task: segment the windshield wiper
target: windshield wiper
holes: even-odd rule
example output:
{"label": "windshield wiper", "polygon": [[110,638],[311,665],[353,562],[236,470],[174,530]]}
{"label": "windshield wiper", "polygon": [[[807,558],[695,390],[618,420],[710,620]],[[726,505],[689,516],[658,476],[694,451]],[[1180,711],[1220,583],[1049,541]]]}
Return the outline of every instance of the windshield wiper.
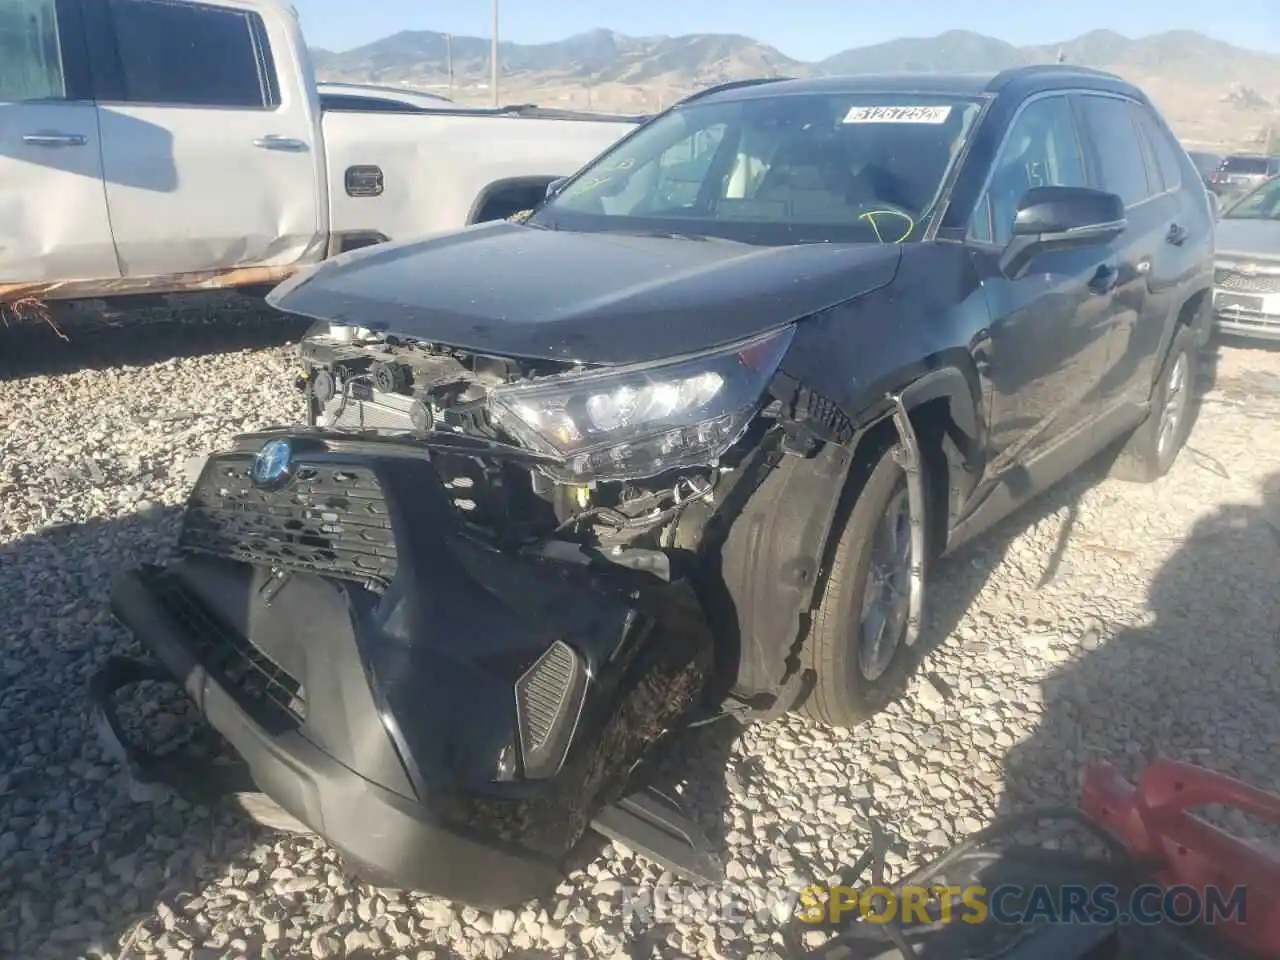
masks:
{"label": "windshield wiper", "polygon": [[643,231],[635,233],[634,235],[665,239],[679,239],[705,242],[711,239],[709,236],[703,235],[656,230],[654,231]]}

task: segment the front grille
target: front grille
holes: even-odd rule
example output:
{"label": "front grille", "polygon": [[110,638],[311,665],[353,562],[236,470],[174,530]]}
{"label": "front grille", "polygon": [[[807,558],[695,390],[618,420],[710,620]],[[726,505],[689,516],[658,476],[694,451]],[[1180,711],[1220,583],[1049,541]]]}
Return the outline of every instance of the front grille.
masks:
{"label": "front grille", "polygon": [[200,602],[172,575],[162,572],[154,575],[149,584],[155,597],[164,610],[180,624],[200,663],[226,685],[229,691],[264,724],[279,731],[297,728],[306,718],[306,694],[300,682],[277,664],[248,639],[224,624]]}
{"label": "front grille", "polygon": [[1270,315],[1228,307],[1229,308],[1218,308],[1217,315],[1219,321],[1241,324],[1246,326],[1280,330],[1280,316]]}
{"label": "front grille", "polygon": [[359,582],[377,590],[395,578],[397,554],[385,500],[374,471],[360,465],[299,463],[293,480],[280,490],[262,490],[252,485],[249,476],[252,456],[234,455],[211,459],[188,502],[179,543],[182,548],[248,563],[316,573]]}
{"label": "front grille", "polygon": [[1215,284],[1218,288],[1235,292],[1263,294],[1280,293],[1280,274],[1272,274],[1262,273],[1250,275],[1226,268],[1220,268],[1215,271]]}

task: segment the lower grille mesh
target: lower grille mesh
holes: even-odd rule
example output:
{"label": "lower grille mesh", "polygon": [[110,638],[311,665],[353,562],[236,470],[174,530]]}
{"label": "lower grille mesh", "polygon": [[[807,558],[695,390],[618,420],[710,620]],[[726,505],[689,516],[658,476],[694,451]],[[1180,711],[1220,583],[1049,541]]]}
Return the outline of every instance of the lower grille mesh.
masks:
{"label": "lower grille mesh", "polygon": [[277,664],[248,639],[222,623],[174,577],[160,572],[150,581],[154,594],[165,611],[179,623],[194,646],[199,661],[217,674],[233,693],[265,723],[280,730],[297,728],[306,718],[306,694],[300,682]]}
{"label": "lower grille mesh", "polygon": [[517,706],[526,752],[538,751],[546,746],[557,723],[567,711],[578,667],[578,659],[569,647],[561,642],[554,643],[519,681],[516,688]]}

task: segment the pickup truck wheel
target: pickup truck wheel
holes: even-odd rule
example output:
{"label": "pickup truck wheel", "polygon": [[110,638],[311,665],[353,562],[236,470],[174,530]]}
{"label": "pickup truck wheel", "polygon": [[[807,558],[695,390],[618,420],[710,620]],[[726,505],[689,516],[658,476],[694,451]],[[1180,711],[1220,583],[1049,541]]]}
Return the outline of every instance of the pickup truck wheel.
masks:
{"label": "pickup truck wheel", "polygon": [[830,570],[804,646],[806,666],[813,672],[814,686],[799,711],[811,718],[836,727],[852,727],[879,712],[890,700],[912,665],[913,653],[905,643],[912,592],[924,589],[911,575],[913,556],[911,537],[912,518],[905,473],[893,455],[897,445],[889,444],[873,463],[836,543]]}
{"label": "pickup truck wheel", "polygon": [[1124,443],[1110,467],[1110,476],[1126,481],[1150,483],[1167,474],[1188,438],[1193,418],[1198,352],[1198,333],[1189,327],[1183,326],[1177,332],[1152,395],[1150,414]]}

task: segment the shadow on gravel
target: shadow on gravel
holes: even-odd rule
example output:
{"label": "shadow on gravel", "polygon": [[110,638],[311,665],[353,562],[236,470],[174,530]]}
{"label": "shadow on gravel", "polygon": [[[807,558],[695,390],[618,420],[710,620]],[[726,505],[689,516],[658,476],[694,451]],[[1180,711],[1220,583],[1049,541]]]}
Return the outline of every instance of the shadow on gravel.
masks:
{"label": "shadow on gravel", "polygon": [[[164,554],[178,511],[165,509],[119,519],[58,526],[0,548],[0,608],[8,614],[0,627],[0,864],[0,956],[65,958],[111,952],[142,915],[152,915],[158,901],[204,887],[210,878],[222,875],[252,842],[256,827],[173,800],[161,801],[129,784],[120,767],[102,752],[88,719],[87,682],[95,669],[111,652],[140,653],[110,615],[107,604],[111,574],[120,569]],[[160,691],[125,702],[122,714],[133,733],[148,729],[179,736],[190,717],[183,698]]]}
{"label": "shadow on gravel", "polygon": [[[1118,446],[1103,452],[1049,490],[1032,499],[959,550],[935,564],[929,584],[928,623],[920,639],[920,659],[924,661],[950,637],[1007,554],[1011,542],[1028,529],[1046,523],[1065,508],[1065,516],[1057,522],[1056,546],[1037,585],[1042,587],[1055,580],[1079,518],[1079,503],[1089,490],[1106,479]],[[1222,349],[1213,344],[1200,353],[1196,389],[1188,411],[1191,421],[1188,429],[1192,438],[1205,395],[1218,389],[1218,360]],[[1189,443],[1187,450],[1203,468],[1220,473],[1225,468],[1206,455],[1197,452]],[[1053,625],[1038,622],[1035,608],[1028,608],[1025,618],[1028,628]],[[1106,544],[1097,544],[1098,549],[1107,552]],[[937,679],[925,674],[938,687]],[[943,697],[949,692],[940,688]]]}
{"label": "shadow on gravel", "polygon": [[230,294],[174,296],[163,306],[124,310],[96,301],[66,305],[55,312],[56,329],[36,319],[27,319],[0,326],[0,381],[128,366],[142,366],[167,360],[271,347],[299,340],[311,322],[279,313],[257,300]]}
{"label": "shadow on gravel", "polygon": [[[1262,505],[1229,505],[1198,523],[1182,546],[1153,579],[1148,599],[1154,622],[1141,628],[1124,627],[1043,682],[1043,717],[1035,734],[1009,751],[1004,761],[1006,788],[1003,813],[1037,804],[1078,801],[1081,773],[1087,765],[1108,760],[1131,780],[1155,757],[1189,761],[1243,779],[1265,790],[1280,790],[1280,594],[1280,473],[1265,481]],[[1235,830],[1249,834],[1249,823],[1238,820]]]}

